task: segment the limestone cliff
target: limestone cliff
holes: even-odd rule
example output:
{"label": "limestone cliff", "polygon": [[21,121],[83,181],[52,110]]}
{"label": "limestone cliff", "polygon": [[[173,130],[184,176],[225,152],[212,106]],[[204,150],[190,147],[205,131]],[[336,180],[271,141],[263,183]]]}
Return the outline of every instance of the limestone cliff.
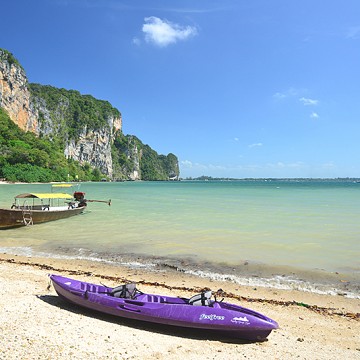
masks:
{"label": "limestone cliff", "polygon": [[6,109],[11,119],[23,130],[38,133],[38,122],[36,121],[36,117],[32,116],[32,111],[30,108],[30,92],[28,88],[28,81],[24,70],[12,55],[4,50],[0,49],[0,107]]}
{"label": "limestone cliff", "polygon": [[104,174],[114,179],[141,180],[159,180],[178,179],[179,171],[177,158],[172,153],[167,156],[159,155],[147,145],[143,145],[140,140],[132,136],[125,137],[122,133],[122,120],[120,112],[114,108],[106,101],[98,100],[89,95],[82,95],[76,91],[29,83],[25,71],[12,54],[0,48],[0,107],[6,110],[12,121],[18,125],[21,129],[49,139],[60,139],[64,145],[64,153],[66,157],[100,170]]}
{"label": "limestone cliff", "polygon": [[[55,104],[49,104],[46,98],[41,97],[41,92],[32,91],[31,83],[29,84],[24,70],[12,55],[6,51],[0,49],[0,106],[6,110],[11,118],[22,130],[34,132],[38,136],[42,135],[50,137],[64,135],[65,153],[64,155],[82,163],[88,162],[91,166],[98,168],[102,173],[111,177],[113,172],[112,167],[111,145],[117,131],[121,131],[122,121],[119,111],[117,116],[113,116],[110,112],[106,119],[108,121],[103,126],[98,129],[92,129],[85,123],[75,138],[70,137],[67,133],[68,124],[64,121],[69,108],[70,102],[65,93],[59,96],[59,101]],[[39,86],[34,88],[38,90]]]}
{"label": "limestone cliff", "polygon": [[98,100],[89,95],[82,96],[78,91],[73,91],[35,84],[29,84],[31,95],[30,102],[34,112],[39,120],[39,134],[52,137],[53,136],[59,137],[63,139],[65,146],[64,154],[68,158],[73,159],[82,163],[87,163],[96,168],[100,169],[101,172],[111,178],[113,174],[111,147],[117,132],[121,131],[122,125],[122,121],[120,112],[105,101]]}

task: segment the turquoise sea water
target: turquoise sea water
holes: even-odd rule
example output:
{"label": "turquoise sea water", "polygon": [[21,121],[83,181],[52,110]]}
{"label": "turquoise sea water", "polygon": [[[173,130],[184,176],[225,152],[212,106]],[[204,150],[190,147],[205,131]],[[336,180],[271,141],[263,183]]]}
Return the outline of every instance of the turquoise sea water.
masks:
{"label": "turquoise sea water", "polygon": [[[160,271],[174,268],[201,276],[207,276],[257,286],[270,286],[282,288],[298,288],[310,291],[340,293],[358,297],[360,293],[360,184],[348,181],[213,181],[90,183],[82,183],[80,189],[86,192],[86,199],[112,200],[112,206],[100,203],[89,203],[86,213],[72,218],[26,228],[0,231],[0,252],[88,258],[133,266],[141,266]],[[1,184],[0,189],[0,207],[10,207],[15,195],[24,192],[49,192],[50,184]]]}

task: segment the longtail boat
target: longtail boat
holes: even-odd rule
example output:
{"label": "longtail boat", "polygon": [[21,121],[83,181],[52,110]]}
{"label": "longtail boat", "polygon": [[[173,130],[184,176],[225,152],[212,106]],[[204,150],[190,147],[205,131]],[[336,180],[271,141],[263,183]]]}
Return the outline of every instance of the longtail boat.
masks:
{"label": "longtail boat", "polygon": [[[111,205],[111,200],[107,201],[95,200],[89,200],[85,199],[85,193],[80,191],[76,191],[71,194],[63,192],[39,193],[23,193],[15,196],[14,202],[10,209],[4,208],[0,208],[0,229],[4,229],[32,225],[67,218],[82,213],[85,209],[88,202],[105,202]],[[53,184],[52,191],[61,188],[72,188],[73,184]]]}
{"label": "longtail boat", "polygon": [[197,294],[189,298],[176,297],[164,295],[147,294],[138,290],[135,283],[125,284],[112,288],[52,274],[50,278],[57,293],[61,298],[69,302],[89,309],[119,317],[178,327],[198,329],[207,332],[223,336],[254,341],[263,341],[273,330],[278,328],[277,322],[255,311],[233,304],[222,301],[211,300],[212,292],[208,291]]}

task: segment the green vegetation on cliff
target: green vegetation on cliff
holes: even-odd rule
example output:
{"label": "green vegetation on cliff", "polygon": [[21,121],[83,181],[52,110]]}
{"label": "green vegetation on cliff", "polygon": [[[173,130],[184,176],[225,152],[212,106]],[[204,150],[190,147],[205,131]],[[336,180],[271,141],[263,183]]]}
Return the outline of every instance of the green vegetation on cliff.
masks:
{"label": "green vegetation on cliff", "polygon": [[[79,180],[84,181],[99,181],[105,177],[97,168],[93,169],[88,163],[82,165],[75,160],[65,158],[63,144],[59,138],[53,137],[51,141],[44,137],[38,137],[30,132],[24,132],[12,121],[4,110],[0,107],[0,178],[15,182],[41,182]],[[129,174],[139,170],[141,179],[150,181],[157,180],[166,180],[179,177],[178,160],[174,154],[160,155],[149,146],[142,143],[137,137],[130,135],[125,135],[120,132],[116,135],[112,150],[112,154],[115,179],[130,180]]]}
{"label": "green vegetation on cliff", "polygon": [[0,60],[3,61],[7,61],[10,66],[14,64],[23,69],[23,68],[17,59],[16,59],[12,53],[4,49],[1,49],[0,47]]}
{"label": "green vegetation on cliff", "polygon": [[175,155],[170,153],[167,156],[163,155],[159,155],[152,149],[147,145],[140,144],[140,148],[142,149],[142,160],[140,165],[141,171],[141,175],[143,180],[167,180],[170,178],[178,177],[179,173],[173,169],[177,169],[177,159]]}
{"label": "green vegetation on cliff", "polygon": [[[81,95],[78,91],[37,84],[29,84],[23,68],[14,56],[6,50],[0,48],[0,77],[6,82],[6,86],[0,87],[0,176],[10,181],[36,182],[63,181],[76,179],[85,181],[92,180],[96,181],[108,176],[114,179],[133,180],[166,180],[179,178],[178,160],[174,154],[160,155],[149,146],[144,144],[134,136],[121,134],[121,113],[107,101],[99,100],[90,95]],[[14,121],[18,121],[16,110],[26,111],[28,116],[27,123],[38,135],[22,131],[8,116],[6,108]],[[16,105],[14,110],[12,103]],[[23,128],[28,128],[22,124]]]}
{"label": "green vegetation on cliff", "polygon": [[[61,119],[63,123],[59,134],[67,134],[72,139],[76,140],[81,132],[85,127],[89,130],[98,130],[109,126],[108,118],[120,118],[120,112],[107,101],[99,100],[90,95],[81,95],[80,92],[73,90],[68,90],[61,88],[57,88],[47,85],[43,85],[31,83],[29,87],[31,95],[35,101],[45,101],[47,109],[50,113],[51,118]],[[44,121],[45,115],[39,109],[39,117]]]}
{"label": "green vegetation on cliff", "polygon": [[66,181],[77,179],[87,181],[98,181],[102,178],[102,174],[96,169],[92,169],[88,163],[82,166],[77,162],[72,160],[68,160],[64,157],[62,145],[56,140],[50,141],[43,138],[38,138],[32,133],[23,131],[12,121],[4,110],[0,107],[0,177],[5,178],[9,181],[34,182]]}
{"label": "green vegetation on cliff", "polygon": [[169,178],[176,178],[179,176],[178,163],[178,159],[174,154],[160,155],[149,146],[144,144],[136,137],[132,135],[125,135],[118,133],[115,139],[113,147],[113,163],[115,176],[117,174],[125,174],[133,172],[136,168],[133,159],[137,158],[139,162],[139,167],[141,179],[150,181],[155,180],[169,180]]}

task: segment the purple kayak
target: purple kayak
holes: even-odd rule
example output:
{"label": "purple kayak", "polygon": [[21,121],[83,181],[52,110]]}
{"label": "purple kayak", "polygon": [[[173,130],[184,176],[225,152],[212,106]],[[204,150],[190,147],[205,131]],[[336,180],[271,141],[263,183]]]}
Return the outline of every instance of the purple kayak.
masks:
{"label": "purple kayak", "polygon": [[176,297],[143,293],[137,290],[135,284],[128,284],[113,288],[89,283],[57,275],[50,275],[51,280],[58,295],[65,300],[89,309],[120,317],[173,326],[209,330],[221,336],[226,336],[255,341],[264,341],[271,331],[278,328],[277,322],[259,313],[243,307],[225,302],[212,300],[210,291],[196,295],[189,299]]}

